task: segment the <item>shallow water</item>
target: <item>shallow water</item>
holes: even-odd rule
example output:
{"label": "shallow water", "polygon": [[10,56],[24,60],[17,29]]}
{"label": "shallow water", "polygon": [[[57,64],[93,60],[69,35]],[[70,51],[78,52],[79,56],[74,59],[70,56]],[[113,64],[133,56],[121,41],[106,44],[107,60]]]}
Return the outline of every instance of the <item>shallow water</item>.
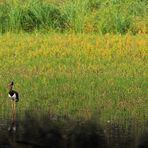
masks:
{"label": "shallow water", "polygon": [[111,122],[107,123],[103,126],[99,125],[99,123],[93,120],[85,121],[76,121],[67,119],[57,118],[52,118],[48,119],[45,117],[41,119],[37,119],[36,116],[26,115],[26,118],[23,120],[17,120],[16,124],[17,128],[16,132],[12,131],[8,133],[8,128],[12,121],[0,118],[0,148],[42,148],[46,147],[55,148],[148,148],[148,139],[147,124],[139,126],[136,122],[132,122],[125,126],[125,124],[121,124]]}

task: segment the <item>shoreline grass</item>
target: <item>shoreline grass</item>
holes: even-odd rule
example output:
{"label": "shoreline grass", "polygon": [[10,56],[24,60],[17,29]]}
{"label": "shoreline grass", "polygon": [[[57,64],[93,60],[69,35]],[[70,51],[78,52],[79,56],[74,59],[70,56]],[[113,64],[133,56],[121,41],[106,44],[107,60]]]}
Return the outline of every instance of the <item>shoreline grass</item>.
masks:
{"label": "shoreline grass", "polygon": [[62,34],[58,33],[48,34],[18,34],[6,33],[0,37],[0,77],[1,81],[0,90],[0,101],[5,101],[0,111],[0,114],[5,114],[9,109],[6,85],[9,81],[13,80],[15,84],[15,88],[20,94],[20,102],[18,102],[18,113],[20,114],[29,109],[45,112],[51,114],[56,114],[68,116],[75,118],[81,118],[88,119],[94,117],[107,121],[108,120],[121,120],[134,119],[143,121],[148,119],[148,106],[148,94],[147,90],[148,86],[148,48],[148,35],[139,35],[131,36],[130,34],[122,35],[107,34],[103,36],[84,34]]}

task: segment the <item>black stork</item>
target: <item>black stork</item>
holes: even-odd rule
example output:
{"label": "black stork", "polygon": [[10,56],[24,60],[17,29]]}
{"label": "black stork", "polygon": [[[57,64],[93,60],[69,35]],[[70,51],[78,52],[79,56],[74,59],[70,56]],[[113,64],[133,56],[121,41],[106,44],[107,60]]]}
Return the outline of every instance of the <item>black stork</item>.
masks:
{"label": "black stork", "polygon": [[8,84],[8,90],[9,88],[8,96],[11,100],[12,112],[12,121],[11,125],[8,129],[9,131],[13,131],[11,130],[16,131],[16,124],[15,126],[16,118],[16,102],[20,101],[19,100],[19,96],[17,91],[13,90],[14,83],[12,82]]}
{"label": "black stork", "polygon": [[11,100],[12,101],[18,102],[19,101],[19,97],[18,92],[12,89],[14,84],[12,81],[10,84],[8,84],[9,91],[8,96]]}

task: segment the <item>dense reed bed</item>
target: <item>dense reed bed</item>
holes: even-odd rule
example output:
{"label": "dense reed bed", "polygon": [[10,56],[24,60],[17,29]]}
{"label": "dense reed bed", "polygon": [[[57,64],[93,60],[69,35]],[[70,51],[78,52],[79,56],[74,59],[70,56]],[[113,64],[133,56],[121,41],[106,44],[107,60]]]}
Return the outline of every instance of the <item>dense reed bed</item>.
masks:
{"label": "dense reed bed", "polygon": [[39,33],[35,34],[18,34],[6,33],[0,37],[0,81],[1,79],[0,88],[0,114],[5,116],[10,111],[9,100],[7,97],[7,83],[13,80],[15,84],[15,88],[20,94],[20,101],[17,106],[18,114],[23,114],[25,110],[31,109],[39,113],[43,113],[56,114],[73,118],[81,118],[88,119],[95,117],[104,120],[118,120],[135,119],[143,121],[143,120],[148,119],[148,100],[148,94],[147,90],[148,86],[148,36],[143,34],[134,36],[127,34],[123,36],[121,35],[107,34],[103,36],[83,34],[60,34],[56,33],[48,34],[43,34]]}
{"label": "dense reed bed", "polygon": [[141,33],[148,33],[148,5],[147,0],[2,0],[0,3],[0,33],[10,32],[21,32],[19,31],[30,32],[36,31],[45,32],[49,32],[52,30],[63,32],[69,32],[69,31],[78,33],[82,32],[88,33],[92,32],[101,34],[112,33],[119,33],[124,34],[128,32],[134,34]]}

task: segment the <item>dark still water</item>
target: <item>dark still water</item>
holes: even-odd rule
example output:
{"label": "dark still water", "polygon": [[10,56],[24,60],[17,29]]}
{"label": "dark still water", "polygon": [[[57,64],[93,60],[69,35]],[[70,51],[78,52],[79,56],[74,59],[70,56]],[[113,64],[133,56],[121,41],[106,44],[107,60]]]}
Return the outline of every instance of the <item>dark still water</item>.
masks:
{"label": "dark still water", "polygon": [[112,122],[107,123],[103,126],[99,125],[99,123],[94,120],[84,121],[76,121],[68,119],[61,118],[56,116],[50,118],[50,119],[45,116],[41,118],[34,116],[27,114],[23,120],[17,120],[15,123],[16,127],[16,131],[12,128],[9,132],[8,129],[12,123],[8,120],[4,119],[0,119],[0,148],[148,148],[148,137],[147,124],[140,125],[133,122],[130,123],[125,126],[125,124],[112,123]]}

